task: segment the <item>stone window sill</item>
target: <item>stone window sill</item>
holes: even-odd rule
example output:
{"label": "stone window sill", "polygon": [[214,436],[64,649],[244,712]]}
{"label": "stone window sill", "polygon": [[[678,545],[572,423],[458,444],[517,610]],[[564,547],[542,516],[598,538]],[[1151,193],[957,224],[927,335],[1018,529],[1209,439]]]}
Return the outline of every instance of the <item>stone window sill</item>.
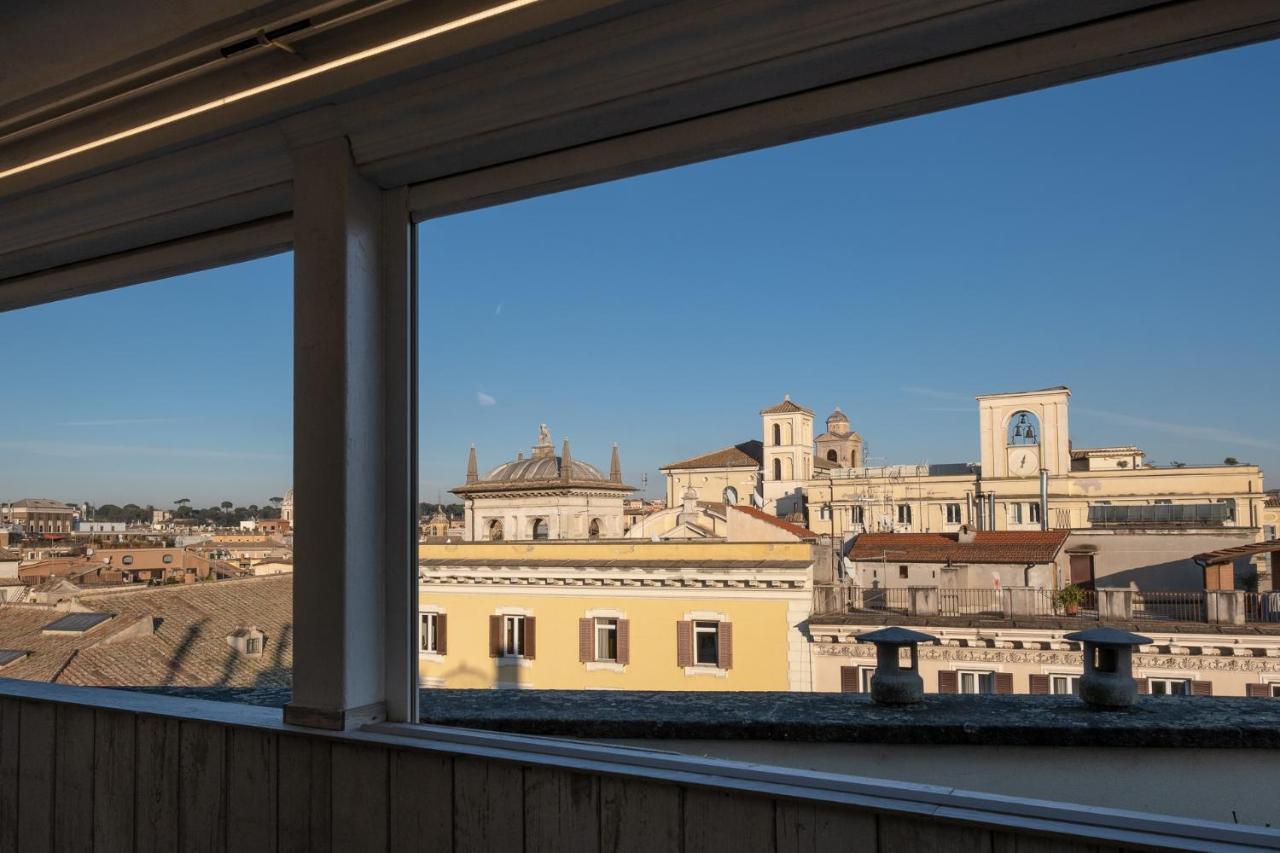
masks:
{"label": "stone window sill", "polygon": [[504,656],[496,659],[497,667],[509,667],[528,668],[533,665],[533,661],[528,658],[512,656]]}
{"label": "stone window sill", "polygon": [[702,676],[725,677],[728,675],[728,670],[718,667],[702,665],[684,667],[684,674],[687,676]]}
{"label": "stone window sill", "polygon": [[625,665],[611,661],[590,661],[585,664],[586,671],[603,671],[623,673],[627,669]]}

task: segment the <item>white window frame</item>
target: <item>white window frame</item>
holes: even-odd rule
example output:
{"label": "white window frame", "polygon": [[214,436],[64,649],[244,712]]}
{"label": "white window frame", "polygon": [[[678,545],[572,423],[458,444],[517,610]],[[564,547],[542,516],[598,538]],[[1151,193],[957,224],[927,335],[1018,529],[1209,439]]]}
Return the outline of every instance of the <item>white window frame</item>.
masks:
{"label": "white window frame", "polygon": [[1027,516],[1030,523],[1037,524],[1041,523],[1042,518],[1041,508],[1039,502],[1029,502],[1027,506],[1028,508]]}
{"label": "white window frame", "polygon": [[525,614],[503,613],[501,617],[501,633],[500,637],[501,657],[509,659],[516,659],[525,660],[526,635],[527,627]]}
{"label": "white window frame", "polygon": [[[1162,676],[1158,677],[1147,677],[1148,681],[1148,689],[1150,695],[1191,695],[1191,683],[1193,679],[1189,677],[1173,677]],[[1185,688],[1182,693],[1176,693],[1172,692],[1167,689],[1171,684],[1182,684]],[[1161,692],[1157,692],[1155,688],[1157,684],[1161,684],[1165,686],[1165,690]]]}
{"label": "white window frame", "polygon": [[[699,619],[693,622],[692,652],[693,666],[709,668],[720,669],[719,652],[720,620]],[[698,639],[700,635],[712,634],[714,641],[713,646],[715,659],[709,662],[700,660]]]}
{"label": "white window frame", "polygon": [[1023,524],[1022,504],[1018,502],[1012,502],[1008,504],[1009,524]]}
{"label": "white window frame", "polygon": [[[437,610],[422,610],[419,614],[419,651],[421,655],[428,656],[443,657],[438,650],[439,646],[438,618],[442,612]],[[429,634],[431,643],[427,643]]]}
{"label": "white window frame", "polygon": [[[1081,673],[1052,672],[1047,674],[1049,681],[1049,692],[1053,695],[1078,695]],[[1065,680],[1068,689],[1065,693],[1061,693],[1055,689],[1055,682],[1058,680]]]}
{"label": "white window frame", "polygon": [[912,509],[910,503],[901,503],[897,505],[896,514],[898,524],[913,524],[912,513]]}
{"label": "white window frame", "polygon": [[[615,617],[593,617],[592,650],[592,662],[618,664],[618,655],[619,619]],[[606,635],[611,631],[613,636],[614,654],[611,658],[601,656],[602,630]]]}
{"label": "white window frame", "polygon": [[963,523],[962,508],[961,503],[951,502],[944,505],[945,520],[947,524],[957,525]]}
{"label": "white window frame", "polygon": [[[967,668],[956,670],[957,678],[957,693],[965,695],[990,695],[995,693],[995,681],[996,669],[977,669]],[[965,676],[971,676],[975,687],[980,687],[982,678],[989,678],[990,690],[984,691],[980,689],[972,691],[965,691],[964,686]]]}

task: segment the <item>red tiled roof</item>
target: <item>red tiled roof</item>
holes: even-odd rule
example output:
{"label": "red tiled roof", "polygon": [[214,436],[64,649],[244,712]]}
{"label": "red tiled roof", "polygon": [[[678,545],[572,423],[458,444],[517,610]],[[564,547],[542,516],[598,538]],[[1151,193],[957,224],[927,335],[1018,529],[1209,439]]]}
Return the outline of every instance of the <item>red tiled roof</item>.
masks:
{"label": "red tiled roof", "polygon": [[813,539],[818,536],[815,532],[804,527],[785,520],[753,507],[742,505],[736,505],[732,508],[780,528],[802,539]]}
{"label": "red tiled roof", "polygon": [[792,401],[787,397],[783,402],[761,410],[760,414],[805,413],[812,416],[813,412],[808,408],[798,405]]}
{"label": "red tiled roof", "polygon": [[763,459],[763,443],[758,440],[749,440],[738,444],[662,466],[660,470],[736,467],[760,467]]}
{"label": "red tiled roof", "polygon": [[850,548],[849,559],[906,562],[945,563],[1043,563],[1053,561],[1069,534],[1066,530],[1046,531],[991,531],[975,532],[973,543],[959,543],[957,533],[866,533],[857,537]]}

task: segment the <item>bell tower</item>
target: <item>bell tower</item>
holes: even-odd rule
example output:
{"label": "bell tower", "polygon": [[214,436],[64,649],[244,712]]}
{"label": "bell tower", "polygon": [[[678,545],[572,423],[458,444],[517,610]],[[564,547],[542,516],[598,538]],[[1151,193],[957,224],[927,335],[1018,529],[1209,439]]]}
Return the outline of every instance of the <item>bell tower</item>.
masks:
{"label": "bell tower", "polygon": [[783,516],[802,509],[805,482],[812,476],[813,432],[814,413],[810,409],[794,403],[787,394],[782,402],[761,411],[763,435],[763,495],[767,509]]}
{"label": "bell tower", "polygon": [[1070,447],[1068,421],[1068,405],[1070,391],[1065,385],[1033,391],[978,396],[979,405],[982,471],[984,478],[1036,478],[1043,467],[1050,476],[1064,475],[1070,471]]}

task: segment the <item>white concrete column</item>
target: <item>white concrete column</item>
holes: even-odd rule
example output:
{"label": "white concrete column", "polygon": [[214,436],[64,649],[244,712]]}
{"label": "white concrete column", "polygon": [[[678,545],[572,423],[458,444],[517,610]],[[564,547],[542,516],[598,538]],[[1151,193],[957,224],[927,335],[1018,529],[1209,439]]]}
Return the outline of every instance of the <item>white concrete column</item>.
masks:
{"label": "white concrete column", "polygon": [[384,206],[394,211],[397,205],[356,172],[348,146],[331,115],[322,112],[300,116],[285,126],[294,159],[294,360],[294,485],[297,514],[303,522],[295,534],[293,697],[285,712],[285,722],[332,729],[349,728],[387,716],[389,680],[397,718],[411,713],[411,666],[405,665],[404,682],[389,673],[412,648],[411,566],[413,507],[412,364],[412,293],[408,291],[407,214],[401,224],[405,233],[388,238],[384,223]]}

